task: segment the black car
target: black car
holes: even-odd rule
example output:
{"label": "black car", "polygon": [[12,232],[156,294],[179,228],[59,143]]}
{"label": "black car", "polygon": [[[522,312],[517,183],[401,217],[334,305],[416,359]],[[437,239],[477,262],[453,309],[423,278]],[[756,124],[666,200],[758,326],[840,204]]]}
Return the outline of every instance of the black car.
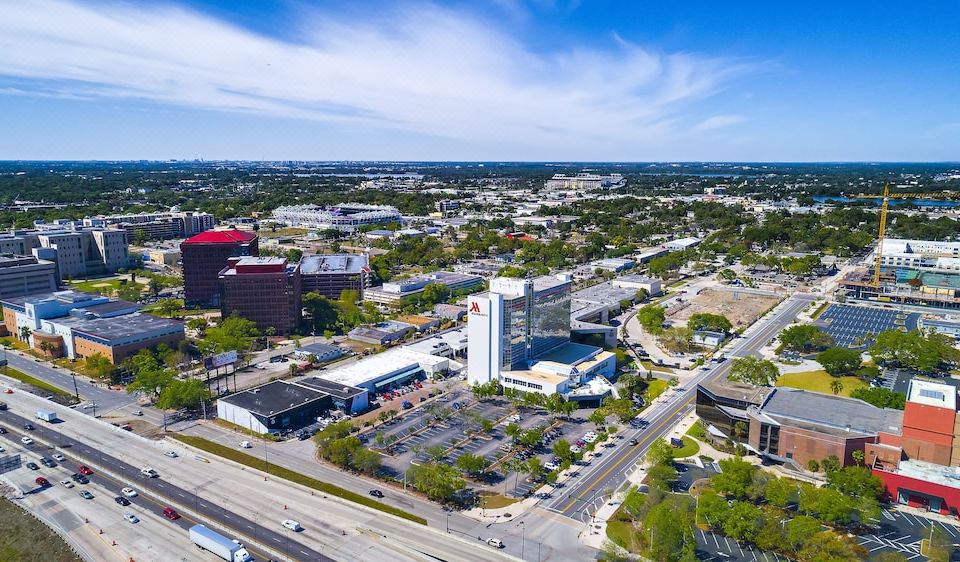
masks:
{"label": "black car", "polygon": [[124,506],[130,505],[131,502],[129,500],[122,496],[115,496],[114,501],[118,504]]}
{"label": "black car", "polygon": [[33,462],[28,462],[24,464],[28,469],[33,470],[39,470],[40,467],[35,463]]}
{"label": "black car", "polygon": [[71,477],[72,480],[81,484],[85,484],[89,483],[89,479],[87,477],[83,475],[78,473],[74,473]]}
{"label": "black car", "polygon": [[4,427],[0,427],[0,435],[8,433],[7,432],[7,431]]}
{"label": "black car", "polygon": [[41,464],[49,468],[52,468],[57,466],[56,461],[55,463],[52,459],[46,458],[45,457],[40,459]]}
{"label": "black car", "polygon": [[35,428],[31,423],[27,423],[23,425],[24,429],[29,430],[31,431],[35,429]]}
{"label": "black car", "polygon": [[374,489],[369,491],[369,494],[374,497],[380,498],[384,498],[384,494],[379,489]]}
{"label": "black car", "polygon": [[301,431],[297,433],[297,436],[298,440],[305,440],[310,438],[310,434],[305,431]]}

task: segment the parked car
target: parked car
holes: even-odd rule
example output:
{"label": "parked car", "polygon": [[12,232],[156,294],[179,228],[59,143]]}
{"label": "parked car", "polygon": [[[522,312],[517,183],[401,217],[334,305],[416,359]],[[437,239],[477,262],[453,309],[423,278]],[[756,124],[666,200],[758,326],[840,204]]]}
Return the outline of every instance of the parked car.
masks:
{"label": "parked car", "polygon": [[74,483],[69,480],[60,480],[60,484],[67,488],[72,488],[74,487]]}
{"label": "parked car", "polygon": [[48,487],[50,486],[50,482],[46,478],[42,476],[38,476],[35,480],[35,483],[39,486],[44,487]]}
{"label": "parked car", "polygon": [[500,539],[494,538],[488,538],[486,542],[487,542],[487,544],[495,548],[499,549],[504,548],[504,544]]}
{"label": "parked car", "polygon": [[295,520],[287,519],[282,522],[283,527],[295,532],[302,530],[302,528],[299,522]]}
{"label": "parked car", "polygon": [[32,462],[26,462],[24,466],[31,470],[39,470],[40,466],[35,463],[31,461]]}
{"label": "parked car", "polygon": [[545,462],[544,468],[549,471],[554,471],[558,469],[559,469],[560,465],[551,461],[546,463]]}
{"label": "parked car", "polygon": [[404,400],[401,406],[402,406],[403,409],[411,409],[413,406],[414,405],[410,402],[406,400]]}

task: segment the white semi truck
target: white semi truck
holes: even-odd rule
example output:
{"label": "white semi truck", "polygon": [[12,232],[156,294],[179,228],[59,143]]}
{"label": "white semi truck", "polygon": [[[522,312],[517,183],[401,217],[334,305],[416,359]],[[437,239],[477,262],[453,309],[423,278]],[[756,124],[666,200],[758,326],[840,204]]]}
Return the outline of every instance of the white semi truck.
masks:
{"label": "white semi truck", "polygon": [[251,562],[253,559],[244,546],[237,541],[228,538],[200,524],[192,526],[189,530],[190,539],[200,548],[210,552],[229,562]]}

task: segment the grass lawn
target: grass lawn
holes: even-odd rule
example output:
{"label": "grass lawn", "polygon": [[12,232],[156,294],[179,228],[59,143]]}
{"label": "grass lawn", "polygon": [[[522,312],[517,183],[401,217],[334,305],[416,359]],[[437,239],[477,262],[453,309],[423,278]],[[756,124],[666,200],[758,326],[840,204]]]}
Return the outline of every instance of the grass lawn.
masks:
{"label": "grass lawn", "polygon": [[830,394],[833,394],[830,385],[833,380],[840,380],[844,387],[839,394],[842,396],[848,396],[855,390],[859,388],[866,387],[867,383],[856,377],[849,376],[836,378],[831,376],[824,370],[817,370],[793,373],[787,373],[780,376],[775,384],[779,386],[795,388]]}
{"label": "grass lawn", "polygon": [[480,497],[480,505],[485,509],[494,509],[506,507],[519,501],[519,498],[506,497],[500,494],[482,494]]}
{"label": "grass lawn", "polygon": [[655,379],[649,382],[643,394],[645,402],[647,405],[669,388],[669,384],[668,381],[660,379]]}
{"label": "grass lawn", "polygon": [[182,442],[210,453],[268,473],[274,476],[312,488],[319,491],[409,520],[424,525],[428,524],[424,518],[406,512],[400,509],[382,503],[373,498],[359,494],[296,472],[286,468],[272,464],[265,466],[264,460],[254,456],[200,437],[177,434],[170,434],[170,436]]}
{"label": "grass lawn", "polygon": [[0,560],[28,562],[53,561],[59,562],[78,561],[82,560],[70,548],[62,538],[41,522],[28,514],[17,505],[5,498],[0,498],[0,527],[3,531],[0,535]]}
{"label": "grass lawn", "polygon": [[606,531],[607,536],[612,542],[625,549],[630,550],[634,541],[633,537],[637,532],[634,528],[632,522],[620,521],[612,519],[607,522]]}
{"label": "grass lawn", "polygon": [[76,290],[85,292],[110,294],[120,288],[120,280],[115,278],[106,278],[104,279],[96,279],[81,281],[75,281],[71,282],[71,287]]}
{"label": "grass lawn", "polygon": [[651,361],[647,360],[641,360],[640,364],[648,370],[674,374],[675,372],[672,368],[664,366],[655,365]]}
{"label": "grass lawn", "polygon": [[811,318],[815,320],[823,313],[830,304],[829,302],[824,302],[811,314]]}
{"label": "grass lawn", "polygon": [[0,344],[14,349],[21,350],[29,350],[29,345],[25,342],[15,338],[11,336],[7,336],[0,339]]}
{"label": "grass lawn", "polygon": [[4,375],[30,385],[39,389],[68,398],[69,398],[71,403],[76,402],[75,395],[71,392],[67,391],[24,373],[6,366],[0,373]]}
{"label": "grass lawn", "polygon": [[683,435],[682,439],[683,443],[683,447],[673,449],[673,456],[677,459],[695,456],[699,451],[699,447],[698,443],[689,437]]}

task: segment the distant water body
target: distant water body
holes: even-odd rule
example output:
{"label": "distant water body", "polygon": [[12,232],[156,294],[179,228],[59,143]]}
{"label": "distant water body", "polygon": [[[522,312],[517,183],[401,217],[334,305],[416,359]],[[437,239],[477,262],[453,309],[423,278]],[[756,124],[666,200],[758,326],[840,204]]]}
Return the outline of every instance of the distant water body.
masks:
{"label": "distant water body", "polygon": [[[921,199],[906,200],[898,199],[889,200],[889,205],[893,206],[909,204],[924,207],[936,207],[945,208],[960,207],[960,201]],[[819,203],[832,202],[840,202],[844,203],[855,202],[871,202],[878,206],[882,204],[882,198],[878,197],[873,199],[861,198],[853,198],[841,196],[814,196],[813,200]]]}

